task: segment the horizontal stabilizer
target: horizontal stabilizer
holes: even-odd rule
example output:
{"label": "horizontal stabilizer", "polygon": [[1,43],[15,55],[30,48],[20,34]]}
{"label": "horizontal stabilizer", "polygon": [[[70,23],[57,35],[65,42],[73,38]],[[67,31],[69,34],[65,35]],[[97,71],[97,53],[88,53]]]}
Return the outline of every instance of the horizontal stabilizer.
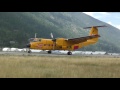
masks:
{"label": "horizontal stabilizer", "polygon": [[96,28],[103,27],[108,27],[104,25],[100,25],[102,26],[98,26],[86,27],[82,28],[85,29],[89,29],[87,28],[98,27]]}

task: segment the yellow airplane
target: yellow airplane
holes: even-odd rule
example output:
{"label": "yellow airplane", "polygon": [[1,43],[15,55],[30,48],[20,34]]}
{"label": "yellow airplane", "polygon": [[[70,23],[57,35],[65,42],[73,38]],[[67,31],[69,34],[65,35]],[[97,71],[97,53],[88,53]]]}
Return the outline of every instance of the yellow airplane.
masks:
{"label": "yellow airplane", "polygon": [[99,40],[97,39],[101,36],[98,34],[98,27],[106,27],[104,24],[103,26],[99,26],[85,27],[84,29],[92,28],[91,29],[89,35],[89,36],[82,37],[69,39],[63,38],[55,38],[54,40],[53,35],[51,32],[51,37],[52,39],[36,38],[36,36],[35,34],[35,38],[31,38],[30,41],[30,43],[26,45],[27,47],[28,49],[29,47],[28,53],[31,53],[31,50],[30,49],[47,50],[49,51],[47,51],[49,55],[50,54],[52,53],[52,50],[66,50],[69,52],[66,54],[71,55],[72,55],[72,51],[73,51],[80,48],[93,44],[94,44]]}

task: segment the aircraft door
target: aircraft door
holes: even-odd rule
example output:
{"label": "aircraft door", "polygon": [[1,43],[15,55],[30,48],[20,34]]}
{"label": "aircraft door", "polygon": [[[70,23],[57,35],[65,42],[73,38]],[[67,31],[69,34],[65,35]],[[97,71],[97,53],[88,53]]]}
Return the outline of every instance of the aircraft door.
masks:
{"label": "aircraft door", "polygon": [[41,42],[43,45],[42,50],[46,50],[46,40],[42,39],[44,40],[41,40]]}
{"label": "aircraft door", "polygon": [[46,40],[46,49],[48,50],[52,50],[53,48],[53,41],[51,40]]}

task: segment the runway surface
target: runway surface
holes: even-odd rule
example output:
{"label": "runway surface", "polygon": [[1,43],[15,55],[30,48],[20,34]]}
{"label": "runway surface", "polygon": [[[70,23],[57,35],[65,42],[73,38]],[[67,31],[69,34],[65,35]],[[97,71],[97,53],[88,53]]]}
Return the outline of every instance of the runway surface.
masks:
{"label": "runway surface", "polygon": [[5,52],[1,51],[0,54],[1,55],[10,55],[14,56],[12,55],[23,56],[44,56],[53,57],[51,56],[57,57],[55,56],[60,57],[71,57],[72,55],[72,57],[76,56],[80,57],[78,56],[83,57],[81,56],[86,57],[104,57],[109,58],[107,57],[116,58],[120,58],[120,55],[87,55],[83,54],[85,55],[81,54],[77,54],[69,55],[62,53],[55,53],[49,54],[46,52],[34,52],[30,53],[24,52]]}

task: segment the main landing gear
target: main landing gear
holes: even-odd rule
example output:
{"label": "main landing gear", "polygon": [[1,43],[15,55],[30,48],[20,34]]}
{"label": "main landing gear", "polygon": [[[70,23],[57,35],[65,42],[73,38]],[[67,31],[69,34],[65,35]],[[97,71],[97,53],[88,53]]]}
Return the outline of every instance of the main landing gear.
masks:
{"label": "main landing gear", "polygon": [[52,52],[53,51],[48,51],[48,54],[51,54]]}
{"label": "main landing gear", "polygon": [[72,55],[72,51],[71,53],[70,51],[66,54],[71,55]]}

